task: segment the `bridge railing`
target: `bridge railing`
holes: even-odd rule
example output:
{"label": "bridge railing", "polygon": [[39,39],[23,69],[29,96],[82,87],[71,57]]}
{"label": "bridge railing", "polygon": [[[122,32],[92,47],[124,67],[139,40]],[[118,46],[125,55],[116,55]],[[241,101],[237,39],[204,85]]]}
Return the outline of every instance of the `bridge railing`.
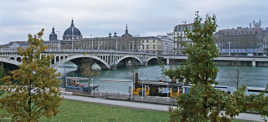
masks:
{"label": "bridge railing", "polygon": [[3,53],[16,53],[17,52],[17,48],[0,48],[0,52]]}
{"label": "bridge railing", "polygon": [[219,49],[220,53],[230,53],[228,52],[233,53],[264,53],[264,49],[262,48],[258,48],[256,49]]}
{"label": "bridge railing", "polygon": [[44,52],[49,53],[109,53],[124,54],[142,54],[153,55],[157,53],[154,52],[149,52],[139,51],[135,50],[137,51],[129,50],[103,50],[87,49],[48,49]]}
{"label": "bridge railing", "polygon": [[[165,51],[157,50],[159,51],[153,50],[145,50],[147,51],[139,50],[113,50],[95,49],[65,49],[53,48],[49,48],[43,53],[96,53],[115,54],[127,54],[140,55],[144,55],[163,56],[185,56],[182,52],[181,50],[175,51],[168,51],[170,52]],[[266,57],[266,55],[254,55],[250,56],[246,55],[239,55],[238,54],[234,55],[229,55],[231,56],[224,54],[228,51],[226,50],[219,50],[221,55],[221,57]],[[246,50],[239,49],[241,50],[232,50],[232,52],[230,53],[234,54],[234,52],[240,53],[244,53],[246,54],[246,52],[249,53],[264,53],[263,50],[256,49],[256,50]],[[0,48],[0,53],[2,54],[17,53],[17,48]]]}
{"label": "bridge railing", "polygon": [[[127,54],[144,55],[156,55],[160,54],[158,52],[150,51],[144,51],[134,50],[136,51],[132,50],[103,50],[87,49],[50,49],[52,48],[48,49],[43,53],[104,53],[108,54],[106,53],[115,54]],[[15,48],[0,48],[0,53],[17,53],[17,49]]]}

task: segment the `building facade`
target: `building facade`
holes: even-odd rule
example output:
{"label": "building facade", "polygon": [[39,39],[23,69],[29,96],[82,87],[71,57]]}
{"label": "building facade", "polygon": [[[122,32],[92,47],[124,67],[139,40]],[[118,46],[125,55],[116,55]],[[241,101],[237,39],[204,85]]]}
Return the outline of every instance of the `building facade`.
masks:
{"label": "building facade", "polygon": [[253,21],[253,23],[251,23],[250,22],[249,27],[240,27],[229,29],[224,29],[220,30],[214,34],[215,40],[217,45],[219,49],[222,54],[227,53],[230,55],[231,53],[233,54],[237,53],[238,54],[257,54],[263,52],[266,47],[266,43],[267,39],[265,39],[267,36],[267,32],[268,30],[266,29],[261,28],[261,21],[257,22]]}
{"label": "building facade", "polygon": [[136,37],[138,41],[139,40],[141,42],[140,49],[138,50],[145,52],[156,53],[160,54],[161,52],[162,54],[163,48],[162,42],[164,41],[159,38],[151,36],[152,37]]}
{"label": "building facade", "polygon": [[174,54],[174,45],[175,47],[174,42],[172,39],[173,38],[171,38],[167,35],[163,36],[156,36],[161,40],[162,44],[162,54],[165,55],[170,55]]}
{"label": "building facade", "polygon": [[[124,31],[124,33],[120,36],[118,36],[116,32],[112,33],[109,33],[107,37],[103,37],[83,38],[83,37],[79,29],[75,27],[74,22],[74,20],[72,20],[70,27],[65,30],[63,35],[63,39],[62,40],[57,38],[58,36],[56,33],[55,28],[53,27],[51,32],[49,35],[49,41],[45,41],[44,44],[48,46],[48,49],[78,49],[99,50],[110,50],[127,51],[140,52],[140,51],[144,52],[159,53],[163,52],[163,40],[160,38],[155,37],[151,36],[143,37],[135,37],[130,34],[128,28],[127,24]],[[22,42],[14,42],[7,44],[1,47],[10,48],[25,47],[29,46],[28,45],[26,41]]]}
{"label": "building facade", "polygon": [[[117,35],[116,31],[113,36],[112,36],[111,32],[107,37],[99,37],[89,38],[85,38],[78,40],[74,41],[74,48],[79,49],[83,49],[102,50],[112,50],[131,51],[139,51],[140,44],[141,44],[137,37],[133,37],[128,31],[128,27],[126,25],[125,33],[121,36],[117,36]],[[64,44],[63,43],[62,48],[70,48],[65,46],[64,45]]]}
{"label": "building facade", "polygon": [[174,45],[173,49],[176,55],[177,54],[182,54],[182,50],[186,49],[185,48],[185,45],[184,47],[183,43],[187,44],[191,44],[193,43],[191,39],[187,38],[185,30],[187,29],[187,30],[191,32],[194,29],[193,24],[179,24],[174,27],[173,32],[166,34],[174,41],[173,44],[174,42],[173,46]]}

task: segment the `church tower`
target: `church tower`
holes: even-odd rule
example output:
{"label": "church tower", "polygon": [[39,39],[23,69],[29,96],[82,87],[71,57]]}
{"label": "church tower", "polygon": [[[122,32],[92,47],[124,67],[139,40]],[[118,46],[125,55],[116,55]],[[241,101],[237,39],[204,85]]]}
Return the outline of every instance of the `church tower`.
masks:
{"label": "church tower", "polygon": [[53,26],[52,31],[49,36],[49,41],[57,41],[57,34],[55,32],[55,28]]}
{"label": "church tower", "polygon": [[128,29],[128,25],[126,25],[125,30],[125,32],[122,36],[122,38],[132,38],[133,37],[130,33],[129,35]]}

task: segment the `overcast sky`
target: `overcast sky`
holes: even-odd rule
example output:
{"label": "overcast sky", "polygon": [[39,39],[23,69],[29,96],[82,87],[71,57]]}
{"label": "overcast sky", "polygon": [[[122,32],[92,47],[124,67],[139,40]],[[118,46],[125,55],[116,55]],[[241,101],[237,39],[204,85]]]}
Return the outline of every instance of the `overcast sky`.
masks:
{"label": "overcast sky", "polygon": [[44,39],[47,40],[52,27],[55,27],[60,40],[61,39],[65,29],[69,27],[73,17],[76,27],[78,27],[82,33],[84,37],[107,36],[109,32],[118,32],[120,36],[124,31],[125,25],[128,24],[130,33],[135,36],[145,36],[163,34],[171,32],[176,24],[184,23],[184,21],[191,22],[193,19],[195,11],[200,11],[200,15],[204,16],[207,14],[216,14],[219,27],[219,29],[236,27],[237,26],[246,26],[255,19],[256,20],[262,19],[262,27],[268,27],[268,0],[1,0],[0,9],[0,44],[4,44],[13,41],[27,40],[27,34],[39,32],[41,28],[45,28],[45,32]]}

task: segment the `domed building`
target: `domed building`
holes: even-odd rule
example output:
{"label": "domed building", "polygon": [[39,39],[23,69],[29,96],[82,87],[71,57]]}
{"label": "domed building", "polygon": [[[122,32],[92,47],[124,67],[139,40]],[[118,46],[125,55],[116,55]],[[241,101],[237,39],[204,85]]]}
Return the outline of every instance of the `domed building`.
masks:
{"label": "domed building", "polygon": [[79,29],[75,27],[74,22],[74,20],[72,20],[71,25],[70,27],[66,29],[63,36],[63,40],[70,40],[68,41],[75,40],[79,40],[83,38],[81,33]]}

